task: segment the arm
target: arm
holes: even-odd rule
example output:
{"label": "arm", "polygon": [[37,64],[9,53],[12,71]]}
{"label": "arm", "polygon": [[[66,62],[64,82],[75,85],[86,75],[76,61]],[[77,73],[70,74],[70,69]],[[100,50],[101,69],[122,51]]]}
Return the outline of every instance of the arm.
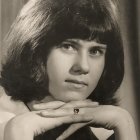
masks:
{"label": "arm", "polygon": [[[89,125],[95,127],[102,127],[108,129],[114,130],[115,134],[115,139],[118,140],[137,140],[136,135],[134,123],[132,118],[130,114],[125,110],[119,107],[108,105],[100,105],[92,107],[92,108],[85,105],[85,106],[80,108],[76,102],[74,103],[76,104],[68,103],[62,107],[60,108],[65,110],[68,107],[79,107],[80,109],[78,115],[82,115],[84,120],[84,118],[89,118],[93,121],[91,121],[87,123],[72,124],[58,139],[59,140],[65,139],[77,130],[84,126]],[[44,116],[45,118],[45,114],[43,114]],[[51,113],[51,112],[52,111],[48,112]],[[79,100],[78,102],[80,102]]]}
{"label": "arm", "polygon": [[3,140],[9,140],[10,137],[10,140],[33,140],[33,136],[34,136],[32,131],[30,131],[30,129],[25,127],[28,125],[24,125],[16,120],[16,118],[13,119],[8,122],[7,123],[5,128]]}
{"label": "arm", "polygon": [[4,131],[6,123],[12,118],[16,115],[14,114],[13,113],[2,110],[0,110],[0,140],[3,140],[4,135]]}
{"label": "arm", "polygon": [[122,113],[120,119],[119,117],[119,122],[117,126],[116,127],[115,129],[114,127],[115,135],[116,140],[130,140],[134,139],[132,140],[137,140],[135,128],[133,120],[131,116],[127,111],[123,110],[124,111],[121,111],[125,113]]}
{"label": "arm", "polygon": [[[54,128],[60,126],[64,124],[75,123],[83,121],[88,122],[92,119],[86,118],[83,120],[83,117],[80,115],[74,115],[73,113],[73,109],[70,108],[70,109],[64,111],[59,108],[60,103],[58,106],[57,104],[57,101],[55,102],[52,102],[53,109],[54,108],[58,108],[54,110],[49,108],[49,110],[46,109],[47,115],[48,116],[44,117],[42,115],[44,111],[45,110],[27,112],[16,116],[8,121],[5,127],[4,134],[4,139],[2,140],[9,140],[10,137],[10,140],[33,140],[34,136],[36,136],[44,132]],[[50,104],[52,104],[51,103],[47,103]],[[53,113],[53,117],[52,115]],[[52,111],[49,111],[50,110]]]}
{"label": "arm", "polygon": [[[54,101],[53,103],[53,107],[56,109],[51,109],[50,110],[51,106],[50,102],[50,109],[45,111],[46,105],[49,103],[45,103],[40,106],[37,107],[39,111],[35,111],[23,114],[20,115],[9,121],[6,126],[4,140],[9,140],[8,137],[12,138],[11,140],[18,140],[20,137],[20,140],[29,140],[33,140],[33,136],[40,134],[45,131],[47,131],[61,125],[71,123],[73,124],[56,140],[62,140],[66,138],[73,133],[78,129],[86,125],[92,126],[95,127],[102,127],[108,129],[113,129],[115,132],[115,139],[118,140],[137,140],[134,126],[133,121],[129,113],[126,111],[118,107],[107,105],[97,105],[97,103],[90,102],[84,101],[74,101],[76,102],[65,103],[67,104],[57,107],[55,104],[55,108],[54,105]],[[79,113],[76,115],[74,115],[73,108],[76,107],[80,109]],[[23,131],[24,132],[24,136],[23,136]]]}
{"label": "arm", "polygon": [[[89,125],[95,127],[102,127],[107,129],[111,129],[114,130],[115,136],[115,140],[137,140],[135,128],[133,120],[130,114],[125,110],[121,108],[113,106],[108,106],[104,105],[106,106],[99,106],[93,109],[89,109],[89,112],[87,108],[85,111],[87,113],[84,113],[92,116],[92,121],[91,121],[87,123],[75,124],[71,125],[71,127],[66,130],[58,139],[59,140],[65,139],[65,138],[73,133],[78,129],[86,125]],[[86,118],[86,115],[85,116]]]}

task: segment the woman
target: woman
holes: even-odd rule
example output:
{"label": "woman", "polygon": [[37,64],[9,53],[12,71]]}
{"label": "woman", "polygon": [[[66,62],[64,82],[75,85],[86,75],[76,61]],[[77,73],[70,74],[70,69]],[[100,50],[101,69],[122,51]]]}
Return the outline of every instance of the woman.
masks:
{"label": "woman", "polygon": [[117,102],[114,94],[119,87],[122,81],[124,72],[123,55],[123,50],[121,37],[118,25],[116,1],[110,0],[76,0],[30,0],[23,8],[14,23],[6,41],[7,53],[3,59],[3,62],[1,76],[1,85],[5,94],[11,97],[8,101],[13,103],[14,102],[20,101],[20,111],[11,110],[15,115],[6,121],[3,130],[3,140],[13,140],[54,139],[60,140],[65,138],[75,140],[80,139],[86,140],[97,139],[95,135],[91,131],[89,126],[98,127],[114,130],[114,134],[108,139],[123,140],[136,140],[134,125],[131,117],[127,111],[115,106]]}

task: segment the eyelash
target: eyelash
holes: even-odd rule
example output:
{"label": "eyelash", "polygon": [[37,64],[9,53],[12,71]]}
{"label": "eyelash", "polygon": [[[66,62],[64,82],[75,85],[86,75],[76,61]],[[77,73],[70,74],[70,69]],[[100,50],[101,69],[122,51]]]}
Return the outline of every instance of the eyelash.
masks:
{"label": "eyelash", "polygon": [[99,47],[96,47],[92,48],[89,52],[91,56],[96,56],[101,55],[105,52]]}
{"label": "eyelash", "polygon": [[77,50],[76,46],[73,45],[69,43],[64,43],[59,46],[59,47],[66,51],[76,51]]}
{"label": "eyelash", "polygon": [[[77,46],[74,45],[70,43],[65,42],[67,43],[63,43],[58,47],[61,48],[65,51],[69,51],[74,52],[78,50]],[[104,53],[103,49],[99,46],[96,46],[92,48],[89,50],[89,55],[93,57],[94,56],[99,56],[103,54],[104,54]]]}

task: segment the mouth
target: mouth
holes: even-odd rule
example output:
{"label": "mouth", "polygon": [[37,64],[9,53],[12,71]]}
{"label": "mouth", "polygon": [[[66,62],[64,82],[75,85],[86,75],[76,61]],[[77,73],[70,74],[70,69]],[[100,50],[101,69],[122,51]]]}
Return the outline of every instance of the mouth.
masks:
{"label": "mouth", "polygon": [[72,79],[69,79],[65,80],[65,82],[70,84],[74,86],[76,88],[80,88],[88,86],[88,83],[87,83],[83,81]]}

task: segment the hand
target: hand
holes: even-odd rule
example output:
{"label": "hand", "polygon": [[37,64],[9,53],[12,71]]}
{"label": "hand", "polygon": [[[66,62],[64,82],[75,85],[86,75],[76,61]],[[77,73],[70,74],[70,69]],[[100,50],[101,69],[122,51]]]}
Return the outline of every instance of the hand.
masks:
{"label": "hand", "polygon": [[[84,120],[83,116],[79,115],[74,115],[73,110],[72,108],[67,109],[64,110],[62,106],[62,109],[60,109],[60,108],[63,104],[58,101],[54,101],[51,103],[50,101],[48,104],[48,108],[50,103],[50,107],[52,107],[56,109],[54,110],[50,109],[50,108],[45,110],[49,114],[44,117],[42,117],[45,111],[43,110],[27,112],[28,113],[21,114],[15,117],[9,121],[8,122],[5,128],[4,140],[9,140],[10,137],[10,140],[33,140],[33,136],[38,135],[43,132],[64,124],[73,123],[84,122],[82,121],[87,122],[91,120],[91,118],[85,118]],[[86,101],[80,102],[82,104],[80,105],[79,103],[78,106],[83,106],[83,105],[89,103]],[[94,103],[93,102],[91,106],[93,106]],[[68,107],[71,104],[67,104]],[[53,111],[53,117],[51,114]],[[63,110],[65,111],[63,113]],[[90,102],[89,104],[91,104]]]}
{"label": "hand", "polygon": [[118,140],[137,140],[135,130],[134,124],[132,119],[129,113],[123,109],[122,109],[118,107],[112,106],[106,106],[108,105],[101,106],[101,105],[97,107],[92,109],[93,110],[85,108],[87,109],[84,110],[82,109],[81,108],[79,113],[81,112],[83,115],[83,111],[84,112],[89,115],[94,117],[93,118],[92,121],[84,123],[81,123],[73,124],[58,137],[57,140],[63,140],[70,136],[72,134],[80,128],[84,126],[89,125],[95,127],[103,127],[109,129],[113,129],[115,132],[115,139]]}
{"label": "hand", "polygon": [[[48,116],[53,117],[53,113],[55,112],[57,115],[64,114],[68,111],[68,107],[79,107],[80,109],[79,115],[83,116],[84,119],[90,117],[88,116],[92,117],[92,121],[84,123],[73,124],[66,130],[64,132],[57,140],[61,140],[66,138],[80,128],[86,125],[90,125],[96,127],[103,127],[108,129],[112,129],[115,131],[116,139],[119,140],[132,140],[130,139],[136,140],[135,128],[134,127],[133,121],[129,113],[123,109],[120,108],[115,106],[107,105],[102,105],[90,107],[88,105],[90,104],[85,104],[85,103],[80,106],[80,103],[81,101],[74,102],[65,104],[64,105],[59,108],[61,108],[60,112],[51,111],[47,112],[42,112],[42,116]],[[44,106],[45,108],[45,105]]]}

